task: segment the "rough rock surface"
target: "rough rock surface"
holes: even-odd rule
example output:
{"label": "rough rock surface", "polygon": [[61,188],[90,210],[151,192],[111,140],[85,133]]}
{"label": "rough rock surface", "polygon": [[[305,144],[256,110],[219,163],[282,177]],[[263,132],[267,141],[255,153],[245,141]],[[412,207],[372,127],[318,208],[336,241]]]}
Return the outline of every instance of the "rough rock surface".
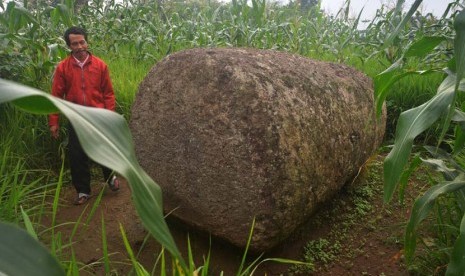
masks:
{"label": "rough rock surface", "polygon": [[136,153],[142,166],[163,190],[165,212],[174,211],[172,215],[188,224],[244,248],[255,217],[255,226],[251,246],[254,251],[268,250],[290,235],[295,228],[308,219],[318,206],[329,198],[351,179],[379,145],[384,133],[385,115],[378,121],[374,112],[372,81],[360,72],[343,65],[321,62],[286,53],[268,50],[227,48],[223,49],[193,49],[172,54],[157,64],[149,73],[141,84],[133,106],[130,125],[136,145]]}

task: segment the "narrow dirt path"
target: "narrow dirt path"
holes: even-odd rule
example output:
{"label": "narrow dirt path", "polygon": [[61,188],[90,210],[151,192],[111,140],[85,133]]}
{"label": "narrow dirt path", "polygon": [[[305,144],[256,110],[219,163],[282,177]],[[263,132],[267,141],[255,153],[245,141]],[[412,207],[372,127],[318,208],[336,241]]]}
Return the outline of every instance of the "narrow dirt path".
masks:
{"label": "narrow dirt path", "polygon": [[[366,191],[372,195],[363,197],[356,195],[359,188],[367,185],[365,180],[356,182],[346,187],[330,202],[324,206],[320,210],[308,223],[297,230],[293,236],[266,254],[263,258],[284,258],[301,260],[306,252],[305,248],[310,240],[314,241],[307,253],[313,256],[315,275],[409,275],[403,263],[401,242],[403,225],[408,217],[409,204],[384,206],[382,199],[381,188],[372,183]],[[71,205],[75,195],[74,189],[69,185],[63,188],[62,202],[57,213],[55,233],[60,233],[63,246],[69,243],[70,238],[72,242],[60,252],[64,256],[70,256],[72,249],[78,262],[88,265],[81,271],[81,275],[105,275],[103,264],[102,223],[103,219],[113,275],[126,275],[131,272],[132,266],[121,235],[120,226],[122,226],[135,253],[140,252],[137,259],[152,275],[159,275],[159,266],[152,271],[160,252],[160,246],[151,238],[147,238],[147,231],[143,228],[132,203],[130,190],[126,182],[122,181],[122,186],[119,192],[113,192],[101,184],[93,184],[94,196],[83,206]],[[222,272],[226,275],[235,275],[242,259],[243,250],[231,246],[224,242],[212,239],[205,234],[197,232],[182,225],[175,221],[168,220],[171,231],[181,251],[187,260],[187,236],[189,238],[196,265],[201,266],[210,252],[209,275],[218,275]],[[265,262],[259,266],[255,275],[307,275],[312,274],[307,270],[273,262]],[[93,209],[100,189],[104,189],[100,204]],[[50,229],[52,217],[48,216],[43,219],[44,226]],[[368,180],[372,177],[379,177],[380,171],[361,177]],[[250,261],[259,256],[250,256]],[[76,221],[81,220],[75,229]],[[48,241],[49,236],[42,239]],[[65,257],[61,260],[70,260]]]}
{"label": "narrow dirt path", "polygon": [[[81,275],[105,275],[102,260],[103,256],[102,235],[102,218],[104,222],[105,235],[107,242],[110,259],[113,263],[112,267],[115,274],[124,275],[130,271],[131,265],[123,240],[120,228],[121,224],[129,240],[134,244],[144,239],[146,232],[137,216],[136,212],[131,201],[131,194],[126,181],[122,181],[120,191],[114,193],[106,187],[99,183],[92,185],[92,189],[93,195],[86,204],[80,206],[76,206],[72,204],[76,196],[74,189],[70,184],[63,187],[60,206],[58,208],[55,225],[59,225],[55,228],[55,233],[60,233],[63,246],[65,245],[61,253],[65,256],[62,260],[68,260],[72,249],[78,262],[88,266],[81,271]],[[46,216],[43,221],[46,228],[52,227],[51,216]],[[98,199],[98,195],[103,188],[103,195],[99,205],[94,205]]]}

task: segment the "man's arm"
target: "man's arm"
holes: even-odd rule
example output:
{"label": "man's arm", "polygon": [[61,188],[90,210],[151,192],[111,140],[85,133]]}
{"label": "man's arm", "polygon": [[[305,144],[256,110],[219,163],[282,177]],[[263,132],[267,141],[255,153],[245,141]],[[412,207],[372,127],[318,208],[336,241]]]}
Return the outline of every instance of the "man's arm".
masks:
{"label": "man's arm", "polygon": [[[53,76],[52,90],[51,94],[56,97],[60,98],[64,98],[65,92],[65,81],[63,73],[61,66],[58,66]],[[59,137],[59,113],[49,114],[49,126],[52,137],[56,139]]]}
{"label": "man's arm", "polygon": [[101,87],[104,99],[105,107],[105,109],[115,111],[115,107],[116,105],[114,92],[112,84],[109,73],[108,67],[105,65],[104,69],[102,73],[102,85]]}

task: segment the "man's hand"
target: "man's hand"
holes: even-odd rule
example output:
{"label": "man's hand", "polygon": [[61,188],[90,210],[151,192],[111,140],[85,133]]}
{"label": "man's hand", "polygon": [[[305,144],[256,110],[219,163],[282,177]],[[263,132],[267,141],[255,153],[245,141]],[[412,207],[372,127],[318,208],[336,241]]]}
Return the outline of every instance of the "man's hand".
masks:
{"label": "man's hand", "polygon": [[50,126],[50,129],[51,135],[54,139],[58,139],[59,135],[59,127],[57,126]]}

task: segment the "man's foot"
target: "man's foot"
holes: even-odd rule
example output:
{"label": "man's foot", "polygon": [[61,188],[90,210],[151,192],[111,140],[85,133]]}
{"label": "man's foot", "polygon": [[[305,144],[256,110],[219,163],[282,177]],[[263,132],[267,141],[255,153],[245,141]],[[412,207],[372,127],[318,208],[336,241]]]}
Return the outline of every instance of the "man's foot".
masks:
{"label": "man's foot", "polygon": [[79,193],[78,196],[74,202],[74,205],[81,205],[87,202],[90,197],[90,195],[82,193]]}
{"label": "man's foot", "polygon": [[113,191],[118,191],[120,187],[120,183],[118,178],[116,176],[112,176],[111,180],[108,182],[109,188]]}

